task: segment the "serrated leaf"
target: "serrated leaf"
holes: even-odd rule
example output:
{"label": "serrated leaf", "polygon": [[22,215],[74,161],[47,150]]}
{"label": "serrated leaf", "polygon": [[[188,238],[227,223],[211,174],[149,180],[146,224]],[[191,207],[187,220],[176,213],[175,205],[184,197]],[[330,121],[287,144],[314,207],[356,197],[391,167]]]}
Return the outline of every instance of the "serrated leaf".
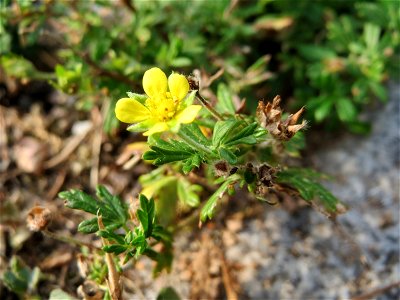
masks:
{"label": "serrated leaf", "polygon": [[83,221],[78,225],[78,231],[84,233],[88,234],[90,233],[94,233],[99,230],[98,226],[98,222],[97,217],[91,219]]}
{"label": "serrated leaf", "polygon": [[229,186],[230,185],[240,180],[240,176],[238,174],[234,174],[227,178],[225,180],[222,184],[212,196],[211,196],[203,207],[201,211],[200,218],[203,223],[207,218],[211,219],[213,216],[217,202],[224,194],[227,190]]}
{"label": "serrated leaf", "polygon": [[337,207],[340,203],[338,199],[333,195],[323,186],[316,180],[323,178],[323,175],[317,172],[307,169],[291,168],[280,172],[277,175],[276,181],[278,182],[287,184],[297,189],[301,197],[305,200],[310,202],[315,200],[319,200],[322,204],[325,209],[328,213],[333,213],[337,212]]}
{"label": "serrated leaf", "polygon": [[195,154],[196,155],[192,155],[190,158],[186,159],[182,168],[182,170],[186,175],[196,167],[198,168],[200,165],[202,161],[202,159],[199,155]]}
{"label": "serrated leaf", "polygon": [[212,141],[213,146],[217,147],[221,144],[222,144],[224,138],[226,139],[229,132],[240,124],[240,121],[234,120],[228,120],[226,121],[218,121],[215,126],[213,134]]}
{"label": "serrated leaf", "polygon": [[93,214],[97,214],[98,207],[96,204],[96,200],[82,191],[74,189],[70,189],[72,190],[60,192],[58,195],[61,199],[65,199],[66,200],[66,204],[65,204],[68,208],[82,210],[89,213]]}
{"label": "serrated leaf", "polygon": [[203,159],[200,152],[190,147],[186,143],[179,141],[173,140],[165,141],[159,138],[153,138],[151,146],[150,145],[151,150],[144,153],[143,158],[145,160],[152,160],[154,165],[159,166],[164,164],[178,161],[182,161],[184,163],[183,167],[183,171],[186,173],[190,172],[194,167],[199,167]]}
{"label": "serrated leaf", "polygon": [[217,91],[217,95],[218,101],[216,106],[218,110],[224,113],[235,114],[235,108],[233,102],[233,97],[231,93],[226,85],[222,83],[221,82],[218,86]]}
{"label": "serrated leaf", "polygon": [[137,212],[138,217],[142,226],[145,237],[150,237],[152,232],[155,215],[155,208],[154,199],[152,198],[148,199],[142,194],[139,195],[140,204],[140,208]]}
{"label": "serrated leaf", "polygon": [[248,144],[252,145],[257,143],[257,138],[256,134],[259,135],[262,133],[257,131],[259,125],[255,122],[250,124],[243,120],[228,120],[226,121],[218,121],[214,129],[213,139],[212,140],[214,147],[219,147],[223,146],[227,148],[237,145],[244,144]]}
{"label": "serrated leaf", "polygon": [[137,258],[141,255],[148,249],[150,249],[146,240],[146,237],[142,235],[138,235],[132,240],[131,245],[135,247],[135,258]]}
{"label": "serrated leaf", "polygon": [[[95,199],[83,192],[78,190],[72,190],[59,193],[60,198],[66,199],[66,206],[70,208],[86,211],[94,215],[100,214],[102,216],[105,227],[109,230],[114,230],[122,226],[126,223],[128,216],[127,207],[118,197],[113,195],[107,191],[105,187],[101,186],[97,186],[97,199]],[[83,221],[78,227],[78,230],[85,233],[92,233],[98,231],[97,217],[92,219]]]}
{"label": "serrated leaf", "polygon": [[109,240],[112,240],[118,243],[119,244],[124,244],[125,242],[124,236],[119,234],[117,234],[111,231],[107,230],[99,230],[97,233],[97,235],[103,238],[105,238]]}
{"label": "serrated leaf", "polygon": [[205,146],[209,146],[211,145],[211,141],[206,137],[205,137],[200,128],[196,123],[190,123],[192,124],[182,125],[180,129],[180,133],[181,133],[193,140],[195,140]]}
{"label": "serrated leaf", "polygon": [[229,138],[224,140],[224,145],[229,146],[231,146],[241,144],[256,144],[257,140],[255,136],[253,136],[258,126],[259,125],[255,122],[251,124],[247,125],[243,122],[242,122],[238,128],[239,130],[242,126],[243,127],[241,130]]}
{"label": "serrated leaf", "polygon": [[126,251],[127,249],[125,245],[113,244],[111,245],[107,245],[103,246],[103,250],[108,253],[115,253],[113,254],[118,255]]}
{"label": "serrated leaf", "polygon": [[223,147],[219,148],[219,152],[221,159],[226,160],[229,164],[233,165],[237,163],[237,158],[235,154],[230,150],[226,148],[221,148]]}
{"label": "serrated leaf", "polygon": [[134,235],[133,231],[128,231],[125,236],[124,241],[126,244],[130,244],[133,240],[135,236]]}
{"label": "serrated leaf", "polygon": [[[112,220],[116,221],[118,220],[120,224],[125,224],[125,223],[128,218],[128,213],[126,207],[123,203],[121,199],[120,199],[116,196],[111,194],[104,186],[99,185],[96,190],[97,196],[100,199],[105,203],[107,208],[106,212],[110,212],[110,218],[115,218]],[[99,212],[102,213],[103,219],[106,215],[105,212]]]}

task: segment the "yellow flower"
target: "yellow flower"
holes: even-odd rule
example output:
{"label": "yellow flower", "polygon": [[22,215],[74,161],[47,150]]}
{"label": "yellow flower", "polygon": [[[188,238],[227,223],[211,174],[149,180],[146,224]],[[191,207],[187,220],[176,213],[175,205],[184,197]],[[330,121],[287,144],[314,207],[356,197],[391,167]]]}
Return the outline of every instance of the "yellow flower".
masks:
{"label": "yellow flower", "polygon": [[164,72],[158,68],[151,68],[144,73],[143,80],[143,87],[147,97],[146,101],[141,101],[131,98],[123,98],[117,101],[115,110],[116,116],[121,122],[128,123],[137,123],[128,127],[129,131],[147,131],[142,134],[148,136],[160,132],[179,127],[179,124],[187,124],[193,122],[201,108],[201,105],[186,105],[182,100],[187,96],[189,89],[189,84],[185,76],[175,73],[173,73],[167,78]]}

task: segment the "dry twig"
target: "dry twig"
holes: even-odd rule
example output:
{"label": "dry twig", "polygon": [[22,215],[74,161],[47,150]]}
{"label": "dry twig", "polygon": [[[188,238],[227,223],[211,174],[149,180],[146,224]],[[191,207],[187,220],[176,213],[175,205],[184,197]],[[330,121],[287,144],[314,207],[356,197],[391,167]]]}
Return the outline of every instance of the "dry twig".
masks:
{"label": "dry twig", "polygon": [[69,140],[61,151],[61,152],[56,155],[49,160],[44,163],[44,167],[47,169],[53,168],[61,163],[67,159],[82,142],[86,137],[91,130],[92,129],[90,129],[86,131],[86,132],[76,136]]}
{"label": "dry twig", "polygon": [[[119,273],[117,272],[115,264],[113,259],[113,255],[110,253],[105,253],[107,268],[108,266],[108,277],[107,284],[109,288],[111,298],[114,300],[118,300],[122,299],[122,287]],[[104,230],[105,229],[104,224],[103,224],[101,215],[98,215],[98,225],[100,230]],[[109,245],[108,241],[102,237],[102,241],[103,245]]]}

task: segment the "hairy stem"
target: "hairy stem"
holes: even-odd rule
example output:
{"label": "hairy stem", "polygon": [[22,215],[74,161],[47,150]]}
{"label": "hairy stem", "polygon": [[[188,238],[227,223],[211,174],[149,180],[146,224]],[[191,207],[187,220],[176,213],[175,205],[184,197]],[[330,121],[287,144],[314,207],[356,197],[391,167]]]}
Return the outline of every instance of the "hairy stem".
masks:
{"label": "hairy stem", "polygon": [[201,96],[200,93],[197,93],[196,97],[211,114],[218,120],[222,120],[224,119],[210,104],[210,103]]}

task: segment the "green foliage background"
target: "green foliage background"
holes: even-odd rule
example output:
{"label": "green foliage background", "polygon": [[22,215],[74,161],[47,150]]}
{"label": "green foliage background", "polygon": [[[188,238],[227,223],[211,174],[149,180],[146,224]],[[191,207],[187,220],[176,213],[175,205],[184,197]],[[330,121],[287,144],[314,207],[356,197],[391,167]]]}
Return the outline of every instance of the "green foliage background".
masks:
{"label": "green foliage background", "polygon": [[[377,99],[386,102],[387,96],[384,84],[388,78],[397,76],[399,53],[399,4],[395,1],[246,1],[109,1],[105,0],[85,1],[55,1],[3,0],[1,6],[1,66],[8,75],[27,79],[49,80],[56,89],[75,96],[77,109],[87,110],[94,105],[106,105],[108,113],[104,129],[111,133],[119,124],[112,113],[116,100],[123,96],[125,90],[140,91],[143,72],[154,65],[167,71],[178,70],[189,74],[196,68],[212,74],[222,67],[225,71],[221,80],[228,83],[229,90],[250,100],[249,106],[254,108],[257,98],[270,99],[278,93],[288,100],[286,104],[296,109],[306,104],[309,121],[322,122],[329,128],[336,128],[343,125],[355,132],[368,132],[368,124],[361,121],[359,115],[366,105]],[[38,60],[45,51],[53,57],[50,63]]]}

